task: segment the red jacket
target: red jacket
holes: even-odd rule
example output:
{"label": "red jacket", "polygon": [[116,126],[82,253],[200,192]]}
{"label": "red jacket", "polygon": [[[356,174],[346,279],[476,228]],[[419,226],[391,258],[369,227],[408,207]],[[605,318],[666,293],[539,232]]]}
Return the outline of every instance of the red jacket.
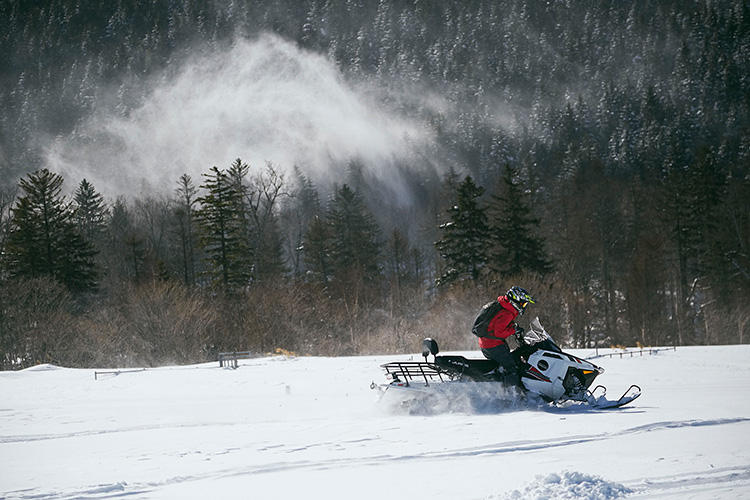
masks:
{"label": "red jacket", "polygon": [[496,300],[501,304],[502,308],[489,323],[488,332],[492,336],[498,338],[486,337],[479,337],[479,344],[480,348],[489,349],[506,343],[502,340],[515,333],[515,325],[514,321],[518,315],[518,311],[509,301],[505,296],[501,296]]}

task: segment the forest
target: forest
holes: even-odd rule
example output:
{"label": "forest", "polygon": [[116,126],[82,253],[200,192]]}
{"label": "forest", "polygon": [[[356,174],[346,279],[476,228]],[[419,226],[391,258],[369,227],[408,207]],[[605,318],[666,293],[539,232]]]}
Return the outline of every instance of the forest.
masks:
{"label": "forest", "polygon": [[[285,0],[87,2],[82,0],[8,1],[0,3],[0,258],[0,368],[17,369],[44,362],[68,366],[146,366],[214,360],[221,351],[292,352],[301,355],[345,355],[416,351],[421,337],[435,336],[446,349],[476,349],[470,325],[482,305],[516,284],[528,289],[537,301],[520,323],[537,316],[560,344],[575,347],[744,343],[750,322],[750,7],[742,0],[535,2],[516,0],[429,1]],[[307,118],[317,98],[333,113],[340,103],[348,111],[330,123]],[[215,138],[191,122],[185,116],[220,128]],[[284,84],[298,82],[302,99],[288,99]],[[244,68],[263,50],[276,60]],[[179,97],[177,106],[159,107],[166,94]],[[275,120],[286,98],[293,113]],[[216,87],[233,95],[206,97]],[[271,102],[267,110],[246,103]]]}

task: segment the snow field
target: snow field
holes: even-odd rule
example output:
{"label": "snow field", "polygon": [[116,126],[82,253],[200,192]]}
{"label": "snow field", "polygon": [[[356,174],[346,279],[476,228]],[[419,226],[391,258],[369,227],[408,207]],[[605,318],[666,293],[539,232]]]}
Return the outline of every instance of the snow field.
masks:
{"label": "snow field", "polygon": [[[643,395],[629,407],[599,412],[572,405],[557,408],[507,399],[480,409],[462,405],[462,401],[419,415],[406,414],[368,388],[371,382],[385,382],[379,364],[411,356],[328,358],[261,358],[244,361],[237,370],[218,368],[218,363],[153,369],[94,378],[94,371],[40,366],[22,372],[0,372],[0,498],[214,498],[228,494],[245,498],[383,498],[482,499],[530,498],[750,498],[750,405],[747,386],[750,376],[750,346],[683,347],[651,356],[593,360],[607,370],[596,381],[607,386],[612,399],[634,382],[643,388]],[[570,351],[582,357],[594,355],[592,351]]]}

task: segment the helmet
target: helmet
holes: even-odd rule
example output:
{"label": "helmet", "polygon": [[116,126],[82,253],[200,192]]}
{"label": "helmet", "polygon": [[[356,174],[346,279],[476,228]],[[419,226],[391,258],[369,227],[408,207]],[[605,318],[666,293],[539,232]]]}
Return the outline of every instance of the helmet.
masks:
{"label": "helmet", "polygon": [[522,288],[517,286],[512,286],[506,294],[506,297],[513,306],[522,314],[529,303],[535,303],[534,299],[530,295],[526,290]]}

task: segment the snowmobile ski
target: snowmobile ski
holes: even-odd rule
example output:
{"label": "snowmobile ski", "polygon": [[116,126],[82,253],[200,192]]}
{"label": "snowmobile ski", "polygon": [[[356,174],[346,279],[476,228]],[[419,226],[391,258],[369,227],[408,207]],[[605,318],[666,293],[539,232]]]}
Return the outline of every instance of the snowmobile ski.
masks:
{"label": "snowmobile ski", "polygon": [[[590,392],[587,403],[593,408],[598,409],[609,409],[618,408],[628,404],[638,398],[641,394],[641,388],[634,384],[625,391],[619,399],[615,400],[606,400],[606,388],[600,385]],[[600,394],[596,395],[598,391]]]}

